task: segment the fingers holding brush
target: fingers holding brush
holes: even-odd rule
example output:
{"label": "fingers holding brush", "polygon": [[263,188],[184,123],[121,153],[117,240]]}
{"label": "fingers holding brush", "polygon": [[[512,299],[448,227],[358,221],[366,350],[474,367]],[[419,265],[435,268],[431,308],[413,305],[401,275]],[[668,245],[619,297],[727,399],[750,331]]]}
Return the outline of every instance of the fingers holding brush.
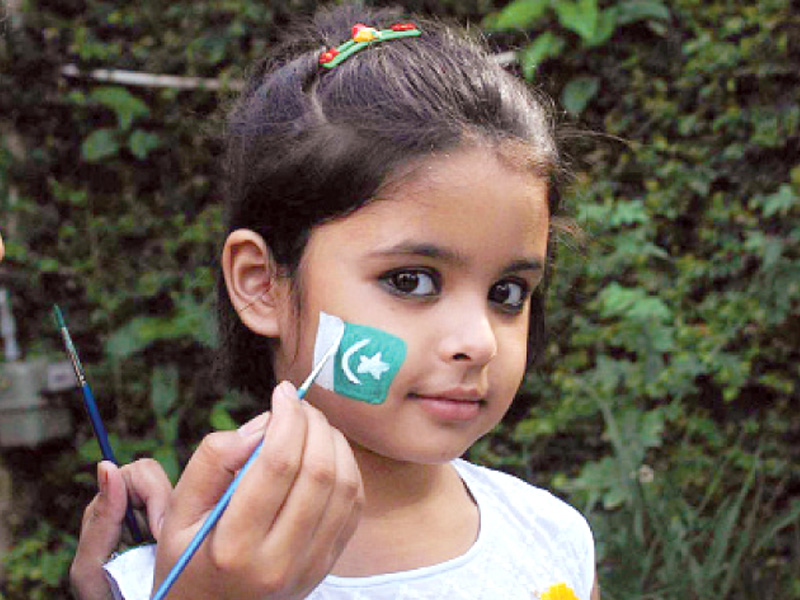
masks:
{"label": "fingers holding brush", "polygon": [[332,565],[341,553],[355,531],[362,513],[365,500],[364,487],[354,454],[344,435],[336,429],[332,429],[333,437],[334,456],[336,463],[336,484],[332,490],[321,519],[315,531],[316,547],[319,557],[310,556],[310,560],[322,563],[327,562]]}
{"label": "fingers holding brush", "polygon": [[254,589],[279,590],[289,597],[305,597],[331,569],[352,532],[363,500],[361,481],[352,453],[340,433],[332,427],[320,411],[299,400],[293,387],[284,383],[277,388],[273,397],[274,419],[266,433],[261,454],[233,497],[227,513],[219,523],[214,540],[214,554],[227,562],[231,557],[248,556],[254,566]]}
{"label": "fingers holding brush", "polygon": [[296,578],[299,585],[315,584],[329,572],[355,528],[363,504],[364,494],[360,475],[351,450],[342,434],[331,426],[322,412],[304,402],[301,406],[306,418],[307,432],[300,467],[283,505],[276,516],[269,535],[262,543],[260,550],[264,560],[280,561],[282,557],[303,557],[302,561],[295,560],[284,568]]}
{"label": "fingers holding brush", "polygon": [[166,475],[156,461],[141,460],[120,468],[109,461],[103,461],[97,466],[98,493],[85,509],[77,551],[70,570],[70,581],[76,597],[80,600],[104,600],[110,597],[110,590],[102,567],[118,548],[122,537],[126,511],[129,501],[135,506],[145,509],[152,533],[157,540],[160,532],[160,521],[171,492],[171,486]]}
{"label": "fingers holding brush", "polygon": [[160,538],[161,527],[172,491],[172,486],[164,470],[156,460],[147,458],[138,460],[119,469],[124,481],[128,496],[128,500],[135,509],[145,511],[147,525],[152,536],[157,542]]}
{"label": "fingers holding brush", "polygon": [[[272,404],[272,418],[264,436],[260,453],[234,495],[228,509],[216,529],[212,548],[215,554],[223,555],[240,546],[257,549],[272,532],[274,524],[294,485],[301,467],[308,428],[308,420],[293,386],[284,382],[274,390]],[[225,561],[225,557],[221,555],[220,560]]]}
{"label": "fingers holding brush", "polygon": [[84,511],[78,547],[70,571],[70,582],[75,596],[80,600],[104,600],[110,597],[110,591],[102,567],[116,549],[121,537],[127,499],[124,481],[116,466],[106,460],[98,464],[97,473],[99,491]]}
{"label": "fingers holding brush", "polygon": [[[157,548],[155,574],[156,588],[164,581],[216,505],[263,437],[266,425],[271,419],[269,413],[264,413],[243,426],[237,431],[222,431],[213,433],[205,437],[189,461],[170,499],[161,531],[161,538]],[[215,561],[210,558],[208,548],[212,544],[216,531],[214,527],[169,592],[169,599],[189,598],[196,600],[226,597],[228,581],[222,572],[217,572]],[[251,524],[259,518],[250,510]]]}
{"label": "fingers holding brush", "polygon": [[[251,444],[263,443],[243,476],[227,507],[170,591],[170,598],[214,599],[219,597],[304,598],[330,570],[353,530],[363,494],[357,468],[346,442],[319,411],[300,401],[294,387],[284,382],[274,390],[271,415]],[[240,453],[247,445],[240,437],[215,440],[211,445],[219,444],[216,461],[202,458],[204,442],[193,457],[175,491],[165,523],[156,561],[156,582],[158,586],[216,502],[222,495],[246,459]]]}
{"label": "fingers holding brush", "polygon": [[344,546],[343,536],[348,537],[352,531],[351,523],[363,497],[358,469],[339,445],[345,440],[328,422],[322,413],[308,404],[300,402],[293,387],[284,383],[277,388],[273,397],[273,419],[265,435],[261,453],[237,491],[214,534],[211,550],[215,560],[239,572],[238,583],[253,579],[248,585],[262,594],[279,590],[289,598],[304,598],[330,571]]}

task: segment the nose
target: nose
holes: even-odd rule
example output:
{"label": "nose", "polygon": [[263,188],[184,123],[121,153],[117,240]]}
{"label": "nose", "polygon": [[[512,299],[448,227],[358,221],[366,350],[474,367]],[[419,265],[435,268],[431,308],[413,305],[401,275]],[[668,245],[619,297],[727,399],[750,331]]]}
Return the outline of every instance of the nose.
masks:
{"label": "nose", "polygon": [[452,305],[443,309],[440,322],[442,326],[439,345],[440,358],[445,362],[455,361],[482,366],[489,363],[496,355],[498,350],[497,338],[485,298],[481,298],[479,302],[468,303],[464,302]]}

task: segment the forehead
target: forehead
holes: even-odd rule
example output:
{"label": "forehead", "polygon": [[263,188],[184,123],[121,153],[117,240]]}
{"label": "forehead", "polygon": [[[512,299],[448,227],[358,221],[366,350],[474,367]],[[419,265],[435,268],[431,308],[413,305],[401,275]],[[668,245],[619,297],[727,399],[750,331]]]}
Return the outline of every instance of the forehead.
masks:
{"label": "forehead", "polygon": [[356,245],[388,247],[394,244],[433,244],[445,247],[457,254],[495,256],[502,261],[513,257],[543,259],[546,252],[549,218],[547,199],[547,179],[521,161],[516,161],[494,150],[479,147],[459,150],[418,161],[390,180],[374,200],[346,217],[317,228],[311,239],[328,238],[332,246],[342,244],[352,248]]}
{"label": "forehead", "polygon": [[[411,226],[424,230],[435,224],[454,230],[465,229],[473,230],[492,225],[507,229],[506,242],[523,238],[542,237],[542,228],[549,229],[548,181],[545,175],[523,155],[515,152],[504,152],[494,148],[475,147],[437,156],[420,161],[386,186],[378,199],[394,203],[398,213],[403,214]],[[372,206],[379,211],[382,201],[365,207],[368,213]]]}
{"label": "forehead", "polygon": [[376,196],[380,199],[397,199],[414,195],[417,199],[427,195],[478,191],[495,199],[501,195],[517,197],[527,195],[532,204],[537,204],[542,189],[547,187],[548,176],[544,165],[522,146],[509,144],[499,147],[480,145],[438,154],[414,161],[389,177]]}

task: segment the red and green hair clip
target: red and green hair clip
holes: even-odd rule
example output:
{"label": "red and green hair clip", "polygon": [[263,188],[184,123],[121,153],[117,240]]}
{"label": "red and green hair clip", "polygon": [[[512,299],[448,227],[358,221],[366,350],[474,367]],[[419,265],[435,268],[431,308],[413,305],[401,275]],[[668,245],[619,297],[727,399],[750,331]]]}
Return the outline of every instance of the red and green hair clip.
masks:
{"label": "red and green hair clip", "polygon": [[373,43],[408,37],[415,37],[421,35],[421,32],[414,23],[398,23],[393,25],[388,29],[379,30],[359,23],[352,27],[352,38],[339,46],[325,51],[320,56],[319,61],[322,67],[331,69],[336,66],[353,54]]}

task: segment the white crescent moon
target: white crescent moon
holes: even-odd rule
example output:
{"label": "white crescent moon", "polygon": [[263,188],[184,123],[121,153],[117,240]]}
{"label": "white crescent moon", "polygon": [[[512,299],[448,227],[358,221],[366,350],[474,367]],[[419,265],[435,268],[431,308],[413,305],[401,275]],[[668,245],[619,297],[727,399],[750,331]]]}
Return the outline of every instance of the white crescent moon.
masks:
{"label": "white crescent moon", "polygon": [[349,359],[353,354],[365,346],[370,343],[371,339],[364,339],[357,342],[350,347],[343,353],[341,361],[341,368],[348,380],[357,385],[361,385],[361,381],[354,374],[349,367]]}

